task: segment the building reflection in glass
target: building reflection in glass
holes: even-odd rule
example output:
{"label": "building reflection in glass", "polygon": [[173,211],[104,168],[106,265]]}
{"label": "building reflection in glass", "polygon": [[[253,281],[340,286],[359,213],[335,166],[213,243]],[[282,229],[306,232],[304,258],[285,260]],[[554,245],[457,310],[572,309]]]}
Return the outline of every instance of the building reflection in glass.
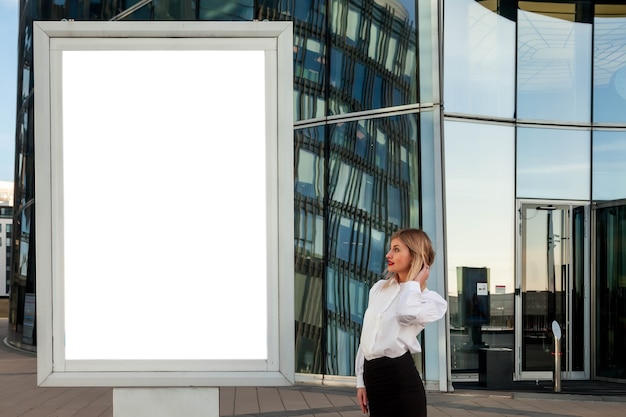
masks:
{"label": "building reflection in glass", "polygon": [[418,165],[417,142],[417,113],[376,119],[360,120],[296,130],[295,233],[296,239],[296,325],[297,371],[346,375],[353,374],[353,363],[370,286],[379,279],[385,268],[385,257],[388,236],[399,227],[408,226],[411,214],[412,189],[418,178],[414,173]]}
{"label": "building reflection in glass", "polygon": [[608,378],[626,379],[626,358],[624,354],[626,347],[626,339],[624,335],[626,331],[626,269],[626,263],[623,253],[626,242],[626,207],[623,200],[617,204],[598,207],[597,218],[598,243],[595,254],[598,260],[595,270],[597,281],[595,286],[597,310],[595,324],[597,328],[596,355],[595,363],[597,376]]}

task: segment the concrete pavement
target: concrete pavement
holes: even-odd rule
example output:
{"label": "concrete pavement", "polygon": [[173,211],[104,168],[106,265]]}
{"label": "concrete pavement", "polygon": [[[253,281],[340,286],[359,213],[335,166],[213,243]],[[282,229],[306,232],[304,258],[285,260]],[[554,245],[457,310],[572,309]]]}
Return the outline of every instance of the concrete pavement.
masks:
{"label": "concrete pavement", "polygon": [[[0,417],[113,417],[112,388],[37,388],[36,383],[36,355],[15,350],[5,344],[8,323],[6,319],[0,319]],[[562,417],[569,416],[592,417],[626,417],[626,396],[614,395],[609,397],[597,395],[544,394],[529,392],[502,392],[466,389],[458,389],[453,393],[427,392],[429,417],[452,417],[463,416],[486,417]],[[220,388],[220,416],[260,417],[363,417],[356,403],[355,390],[349,387],[298,384],[292,387],[270,387]]]}

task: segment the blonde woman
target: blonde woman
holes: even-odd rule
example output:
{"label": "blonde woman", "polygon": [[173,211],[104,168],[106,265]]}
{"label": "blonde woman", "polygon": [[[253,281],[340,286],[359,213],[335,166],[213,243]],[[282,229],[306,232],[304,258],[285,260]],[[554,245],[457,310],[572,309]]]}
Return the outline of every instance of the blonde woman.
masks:
{"label": "blonde woman", "polygon": [[370,290],[368,305],[364,317],[360,343],[355,364],[357,379],[357,398],[363,412],[371,417],[422,417],[427,415],[426,396],[422,381],[413,361],[411,354],[422,351],[416,336],[424,329],[426,324],[441,319],[447,310],[447,303],[437,292],[427,290],[430,267],[434,262],[435,255],[430,238],[420,229],[403,229],[391,235],[390,249],[386,256],[387,262],[387,278],[374,284]]}

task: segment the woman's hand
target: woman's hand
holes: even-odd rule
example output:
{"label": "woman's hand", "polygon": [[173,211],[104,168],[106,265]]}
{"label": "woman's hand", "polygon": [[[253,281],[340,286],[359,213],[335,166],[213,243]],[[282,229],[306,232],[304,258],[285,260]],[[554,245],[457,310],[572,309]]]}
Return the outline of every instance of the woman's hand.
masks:
{"label": "woman's hand", "polygon": [[366,390],[365,388],[357,388],[357,399],[362,411],[364,414],[368,414],[368,404]]}
{"label": "woman's hand", "polygon": [[415,281],[419,283],[422,291],[426,289],[426,282],[429,277],[430,267],[429,265],[424,265],[424,266],[420,271],[413,279],[413,281]]}

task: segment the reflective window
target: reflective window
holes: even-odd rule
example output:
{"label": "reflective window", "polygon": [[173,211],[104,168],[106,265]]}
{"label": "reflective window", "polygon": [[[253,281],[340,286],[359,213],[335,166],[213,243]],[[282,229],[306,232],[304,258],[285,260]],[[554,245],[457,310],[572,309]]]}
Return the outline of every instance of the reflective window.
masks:
{"label": "reflective window", "polygon": [[[438,80],[439,82],[439,72],[438,30],[431,16],[437,15],[437,11],[432,8],[437,6],[432,2],[421,2],[418,9],[419,29],[418,43],[419,53],[419,70],[420,94],[419,98],[421,103],[440,103]],[[405,75],[410,77],[417,70],[415,67],[414,49],[407,51],[407,58],[405,62]]]}
{"label": "reflective window", "polygon": [[[520,243],[518,248],[521,262],[519,267],[520,277],[519,286],[521,294],[520,315],[518,321],[520,325],[521,371],[551,371],[554,367],[554,358],[549,349],[544,348],[553,335],[548,324],[555,319],[560,325],[564,334],[568,334],[570,327],[576,331],[584,326],[584,322],[577,323],[573,314],[576,309],[573,284],[574,280],[570,280],[568,271],[572,270],[572,205],[555,205],[539,206],[535,203],[520,204],[519,219]],[[578,351],[578,345],[572,345],[568,339],[562,346],[563,357],[569,357],[571,353]]]}
{"label": "reflective window", "polygon": [[472,0],[460,0],[445,8],[444,57],[444,100],[446,112],[493,116],[511,118],[514,114],[515,50],[515,23],[510,20],[491,11]]}
{"label": "reflective window", "polygon": [[325,189],[324,180],[325,171],[324,152],[325,128],[320,126],[295,130],[294,135],[294,202],[295,286],[295,320],[296,372],[323,373],[323,355],[321,339],[324,300],[323,287],[325,238],[324,217],[326,212],[323,205]]}
{"label": "reflective window", "polygon": [[[398,228],[418,224],[411,221],[419,202],[418,114],[404,115],[344,122],[295,130],[295,194],[296,334],[297,371],[304,372],[352,375],[362,319],[370,286],[384,273],[388,236]],[[324,334],[335,342],[322,344]],[[323,313],[327,315],[325,329],[321,329]],[[327,147],[329,160],[325,162]]]}
{"label": "reflective window", "polygon": [[353,333],[342,328],[339,317],[331,315],[329,319],[329,327],[326,338],[328,352],[326,368],[330,370],[329,374],[342,375],[348,375],[354,372],[353,370],[354,366],[342,359],[351,356],[351,353],[357,349],[359,341],[358,338],[355,338]]}
{"label": "reflective window", "polygon": [[31,76],[30,78],[31,72],[30,65],[29,63],[25,63],[23,67],[22,82],[22,100],[26,99],[29,95],[31,90]]}
{"label": "reflective window", "polygon": [[594,92],[593,122],[598,123],[626,123],[626,6],[598,6],[596,8],[596,16],[594,22]]}
{"label": "reflective window", "polygon": [[[296,267],[294,279],[294,308],[296,341],[295,339],[296,372],[313,373],[321,373],[323,365],[323,353],[321,347],[321,332],[323,321],[323,305],[322,278],[314,273],[316,264],[302,265],[302,259],[300,259],[301,265]],[[305,269],[300,273],[298,269]]]}
{"label": "reflective window", "polygon": [[[514,184],[514,127],[447,121],[444,125],[445,133],[445,149],[446,231],[447,235],[446,246],[450,322],[451,364],[453,372],[478,371],[478,351],[485,343],[492,347],[513,347],[514,340],[513,321],[514,277],[515,207]],[[477,282],[488,282],[487,295],[477,294],[468,290],[477,287]]]}
{"label": "reflective window", "polygon": [[330,62],[330,94],[328,100],[328,114],[332,115],[417,103],[417,69],[415,10],[415,0],[405,0],[390,2],[369,2],[368,13],[363,13],[360,3],[348,3],[338,0],[333,0],[331,5],[330,28],[332,38]]}
{"label": "reflective window", "polygon": [[592,179],[593,200],[609,200],[626,198],[626,132],[622,131],[613,132],[609,131],[594,131],[593,136],[593,159],[592,164],[593,168]]}
{"label": "reflective window", "polygon": [[[329,59],[326,44],[327,24],[325,0],[300,0],[296,1],[262,0],[239,2],[234,2],[219,0],[211,0],[211,3],[218,5],[217,10],[226,10],[241,9],[240,15],[249,21],[246,9],[254,3],[257,7],[255,17],[258,21],[269,20],[273,21],[288,20],[293,21],[294,49],[293,75],[294,79],[294,120],[298,121],[324,117],[326,113],[326,66]],[[246,4],[240,7],[235,4]]]}
{"label": "reflective window", "polygon": [[[239,0],[235,2],[219,0],[199,0],[198,9],[199,7],[199,20],[218,20],[231,21],[252,20],[254,11],[254,0]],[[176,6],[168,6],[175,9],[173,13],[177,13],[185,15],[193,13],[191,10],[187,10],[187,7],[191,8],[195,1],[180,1],[159,2],[156,4],[164,3]],[[176,20],[185,20],[185,17],[177,17]],[[169,12],[170,16],[173,12]]]}
{"label": "reflective window", "polygon": [[[441,113],[438,111],[424,111],[420,112],[420,150],[421,154],[420,167],[421,180],[419,182],[421,197],[421,204],[416,204],[411,207],[411,224],[419,224],[421,219],[422,227],[428,234],[433,241],[444,241],[437,226],[437,222],[440,217],[440,210],[437,203],[439,192],[439,184],[441,180],[440,173],[440,167],[442,163],[439,153],[440,143],[439,135],[434,132],[440,130],[440,121]],[[443,294],[443,288],[432,288]],[[413,191],[414,195],[418,195],[418,191]],[[412,183],[418,184],[418,180]]]}
{"label": "reflective window", "polygon": [[590,195],[590,132],[579,130],[528,128],[519,128],[517,134],[517,198],[541,198],[587,200]]}
{"label": "reflective window", "polygon": [[[591,86],[591,24],[572,21],[576,13],[575,4],[553,5],[564,14],[547,15],[519,9],[518,19],[517,68],[517,117],[524,119],[575,122],[590,122]],[[528,1],[529,6],[536,4]],[[542,6],[549,9],[544,2]]]}
{"label": "reflective window", "polygon": [[[196,0],[171,0],[169,1],[153,1],[153,20],[196,20]],[[208,0],[200,0],[200,7],[206,7],[208,3],[214,3],[214,1]],[[228,20],[239,20],[236,15],[233,14]],[[236,3],[240,5],[247,1],[240,0]],[[248,8],[251,14],[252,10],[251,4]],[[252,3],[252,0],[247,0],[248,3]],[[250,13],[250,21],[252,16]],[[216,5],[210,5],[214,7]]]}
{"label": "reflective window", "polygon": [[337,343],[327,343],[327,374],[353,375],[354,360],[361,329],[362,315],[367,304],[367,295],[372,284],[382,276],[386,267],[385,258],[389,235],[399,227],[418,226],[411,219],[419,200],[419,174],[417,114],[336,123],[328,126],[330,149],[328,171],[328,199],[326,292],[329,305],[327,335]]}
{"label": "reflective window", "polygon": [[597,337],[595,341],[596,375],[605,378],[626,378],[626,340],[624,336],[624,324],[626,320],[626,258],[623,251],[626,246],[626,206],[620,205],[612,207],[599,208],[596,212],[596,274],[596,310],[595,320]]}
{"label": "reflective window", "polygon": [[297,221],[296,228],[297,234],[296,242],[297,254],[308,259],[322,259],[324,246],[323,241],[324,237],[323,216],[311,216],[303,211],[299,211],[295,216]]}
{"label": "reflective window", "polygon": [[295,189],[297,193],[303,196],[313,198],[317,198],[322,190],[323,183],[322,178],[323,173],[320,159],[318,155],[311,150],[303,149],[299,149],[297,157],[297,170],[295,184]]}

